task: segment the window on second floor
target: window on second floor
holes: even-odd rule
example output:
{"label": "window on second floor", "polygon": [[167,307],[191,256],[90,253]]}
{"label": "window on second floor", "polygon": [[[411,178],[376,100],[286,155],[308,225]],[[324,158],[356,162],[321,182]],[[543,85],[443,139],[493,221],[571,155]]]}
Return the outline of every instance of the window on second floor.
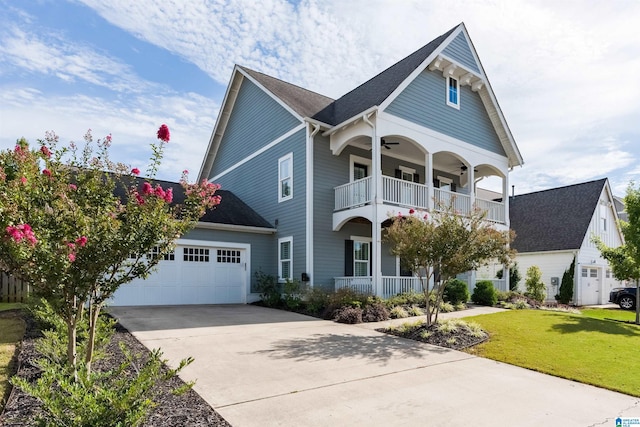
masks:
{"label": "window on second floor", "polygon": [[601,204],[600,209],[600,213],[601,227],[600,231],[605,232],[607,231],[607,207]]}
{"label": "window on second floor", "polygon": [[280,158],[278,161],[278,201],[281,202],[292,198],[293,196],[292,188],[293,184],[293,154],[290,153],[285,156]]}
{"label": "window on second floor", "polygon": [[457,79],[448,75],[447,80],[447,105],[451,106],[458,109],[460,108],[460,102],[459,83]]}

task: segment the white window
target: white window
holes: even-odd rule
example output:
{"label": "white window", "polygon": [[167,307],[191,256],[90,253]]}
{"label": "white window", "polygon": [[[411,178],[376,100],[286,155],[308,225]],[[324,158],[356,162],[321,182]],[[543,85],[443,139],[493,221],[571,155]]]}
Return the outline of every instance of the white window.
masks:
{"label": "white window", "polygon": [[448,75],[447,80],[447,94],[446,92],[447,105],[451,106],[458,109],[460,108],[460,98],[459,83],[457,79]]}
{"label": "white window", "polygon": [[352,238],[354,242],[353,247],[353,255],[354,267],[353,265],[354,276],[369,276],[370,274],[371,243],[371,240],[366,238],[359,238],[355,237],[357,238]]}
{"label": "white window", "polygon": [[292,279],[292,237],[286,237],[278,240],[278,260],[279,258],[278,267],[278,273],[279,279],[283,281],[287,279]]}
{"label": "white window", "polygon": [[280,158],[278,161],[278,200],[281,202],[293,198],[293,153],[290,153],[285,156]]}
{"label": "white window", "polygon": [[602,233],[607,231],[607,207],[601,204],[600,209],[601,229]]}
{"label": "white window", "polygon": [[607,269],[606,272],[606,278],[611,278],[611,270]]}

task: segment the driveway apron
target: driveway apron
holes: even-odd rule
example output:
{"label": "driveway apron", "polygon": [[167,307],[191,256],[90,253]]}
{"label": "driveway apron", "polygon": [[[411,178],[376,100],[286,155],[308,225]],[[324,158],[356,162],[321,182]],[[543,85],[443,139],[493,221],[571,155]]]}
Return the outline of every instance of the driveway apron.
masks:
{"label": "driveway apron", "polygon": [[217,306],[113,307],[108,310],[149,349],[161,348],[171,367],[175,367],[181,359],[190,356],[196,360],[179,375],[186,381],[196,380],[194,389],[233,426],[432,426],[561,425],[565,426],[614,425],[617,417],[640,417],[640,399],[454,351],[380,333],[368,327],[340,324],[288,312],[248,305],[221,305]]}

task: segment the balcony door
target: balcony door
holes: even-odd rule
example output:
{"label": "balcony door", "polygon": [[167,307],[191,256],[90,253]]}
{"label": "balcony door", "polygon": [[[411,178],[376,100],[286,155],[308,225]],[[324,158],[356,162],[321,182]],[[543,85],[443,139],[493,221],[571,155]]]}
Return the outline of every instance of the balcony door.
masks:
{"label": "balcony door", "polygon": [[415,170],[407,167],[400,166],[400,167],[395,173],[397,178],[403,181],[400,186],[400,204],[411,207],[416,207],[416,194],[415,187],[414,183],[418,182],[418,176]]}
{"label": "balcony door", "polygon": [[366,204],[370,199],[370,182],[364,178],[369,177],[371,172],[371,160],[357,156],[351,155],[350,162],[350,166],[351,182],[353,186],[350,196],[352,197],[352,205],[354,206]]}

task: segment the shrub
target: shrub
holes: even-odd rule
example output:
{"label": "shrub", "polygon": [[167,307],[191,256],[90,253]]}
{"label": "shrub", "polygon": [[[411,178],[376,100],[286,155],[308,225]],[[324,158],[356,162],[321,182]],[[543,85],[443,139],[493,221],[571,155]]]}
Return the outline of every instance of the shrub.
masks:
{"label": "shrub", "polygon": [[497,296],[496,291],[491,281],[477,281],[474,291],[471,298],[474,303],[481,305],[490,306],[494,306],[497,302]]}
{"label": "shrub", "polygon": [[361,308],[357,307],[343,306],[335,311],[334,319],[336,322],[350,324],[355,324],[362,323],[363,319],[363,311]]}
{"label": "shrub", "polygon": [[458,303],[466,303],[469,299],[470,295],[469,293],[467,284],[461,280],[457,279],[448,281],[444,290],[443,297],[444,301],[448,302],[454,305]]}
{"label": "shrub", "polygon": [[527,270],[525,282],[526,286],[526,291],[524,295],[530,298],[539,303],[543,303],[545,299],[546,293],[546,288],[545,284],[541,280],[541,272],[538,266],[535,265],[528,268]]}
{"label": "shrub", "polygon": [[409,315],[405,308],[401,306],[394,306],[390,311],[390,317],[393,318],[405,318],[409,317]]}
{"label": "shrub", "polygon": [[277,277],[265,273],[258,269],[255,273],[257,284],[257,288],[260,293],[260,297],[265,306],[272,307],[279,307],[282,301]]}
{"label": "shrub", "polygon": [[299,308],[302,304],[304,298],[308,291],[308,287],[306,284],[302,284],[300,281],[287,279],[283,286],[283,290],[281,298],[287,308],[291,310],[295,310]]}
{"label": "shrub", "polygon": [[441,302],[440,307],[440,312],[445,313],[456,311],[454,305],[448,302]]}
{"label": "shrub", "polygon": [[[509,270],[509,291],[517,291],[519,282],[520,282],[521,278],[518,268],[518,264],[514,262],[514,264]],[[503,269],[500,269],[496,274],[497,279],[502,279],[504,274]]]}
{"label": "shrub", "polygon": [[459,311],[467,309],[467,308],[466,304],[460,303],[459,303],[454,306],[454,311]]}
{"label": "shrub", "polygon": [[361,308],[366,305],[368,296],[360,293],[351,288],[339,288],[337,291],[328,295],[328,303],[324,311],[323,316],[326,319],[330,319],[335,318],[334,312],[339,309],[346,306],[356,308]]}
{"label": "shrub", "polygon": [[413,305],[408,308],[407,312],[409,315],[410,316],[421,316],[425,314],[423,310],[418,306],[417,305]]}
{"label": "shrub", "polygon": [[559,289],[559,293],[555,297],[558,302],[562,304],[569,304],[573,297],[574,285],[575,258],[575,256],[570,266],[563,274],[561,284]]}
{"label": "shrub", "polygon": [[322,314],[329,304],[329,293],[323,289],[319,287],[314,287],[307,293],[306,300],[306,308],[309,313],[316,315]]}
{"label": "shrub", "polygon": [[420,293],[412,291],[411,292],[403,293],[390,298],[386,300],[387,307],[391,308],[395,306],[405,305],[407,306],[412,305],[416,305],[425,306],[425,298],[424,293]]}
{"label": "shrub", "polygon": [[363,320],[366,322],[376,322],[388,320],[390,316],[389,312],[385,305],[381,302],[374,302],[376,303],[366,305],[363,314]]}

